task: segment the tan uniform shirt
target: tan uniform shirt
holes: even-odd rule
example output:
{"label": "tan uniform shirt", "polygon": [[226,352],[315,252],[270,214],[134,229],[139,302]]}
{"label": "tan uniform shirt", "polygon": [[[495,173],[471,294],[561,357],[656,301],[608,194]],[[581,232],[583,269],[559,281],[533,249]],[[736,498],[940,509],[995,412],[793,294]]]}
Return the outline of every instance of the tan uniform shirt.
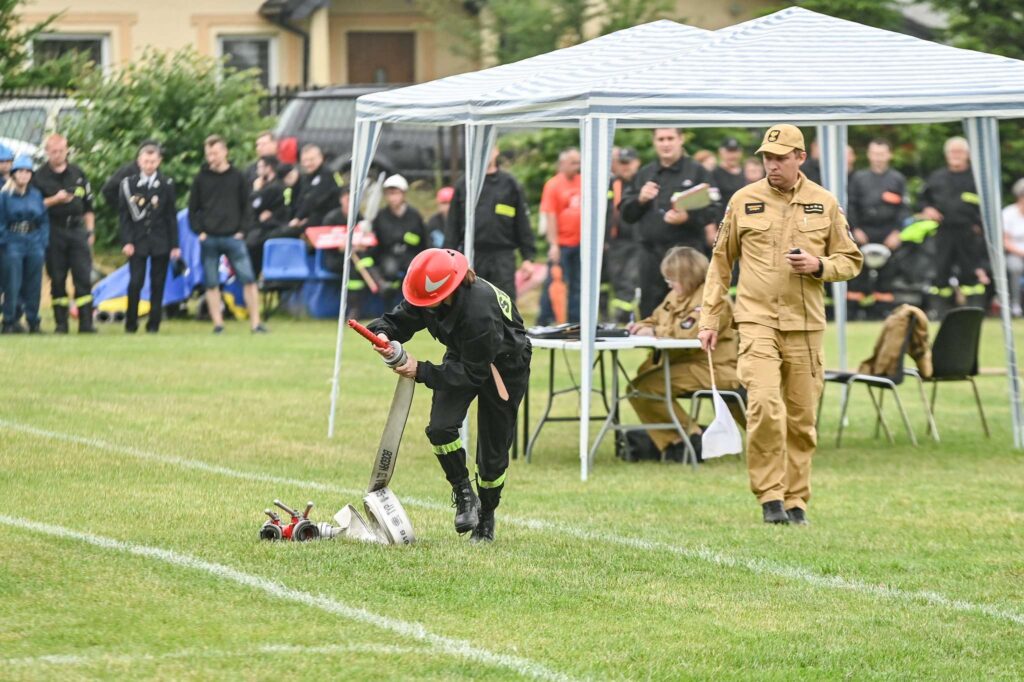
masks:
{"label": "tan uniform shirt", "polygon": [[[741,261],[735,317],[737,323],[751,322],[783,331],[821,330],[825,329],[824,294],[822,282],[847,281],[860,273],[863,257],[850,234],[847,221],[835,197],[821,186],[809,180],[801,173],[796,185],[789,193],[774,189],[765,178],[742,188],[732,197],[719,230],[705,284],[700,328],[724,332],[724,310],[734,261]],[[788,265],[786,255],[793,247],[821,258],[824,268],[820,277],[797,275]]]}
{"label": "tan uniform shirt", "polygon": [[[649,317],[641,321],[641,324],[653,327],[657,338],[697,339],[702,301],[704,297],[704,287],[700,287],[690,295],[685,297],[670,292]],[[717,375],[723,373],[731,377],[735,375],[738,349],[737,333],[732,324],[732,303],[727,297],[723,304],[719,319],[723,325],[713,356]],[[674,369],[678,361],[707,365],[707,354],[700,349],[672,351],[671,358]]]}

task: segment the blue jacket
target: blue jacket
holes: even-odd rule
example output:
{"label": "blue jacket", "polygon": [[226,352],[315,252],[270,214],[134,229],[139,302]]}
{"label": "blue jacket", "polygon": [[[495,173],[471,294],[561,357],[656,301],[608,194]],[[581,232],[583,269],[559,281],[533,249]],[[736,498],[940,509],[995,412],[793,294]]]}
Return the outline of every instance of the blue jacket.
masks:
{"label": "blue jacket", "polygon": [[[42,193],[35,187],[30,185],[24,195],[11,191],[0,191],[0,246],[18,238],[29,239],[45,248],[48,243],[50,228],[48,213],[43,203]],[[38,225],[38,229],[26,234],[13,233],[8,230],[9,226],[24,221],[30,221]]]}

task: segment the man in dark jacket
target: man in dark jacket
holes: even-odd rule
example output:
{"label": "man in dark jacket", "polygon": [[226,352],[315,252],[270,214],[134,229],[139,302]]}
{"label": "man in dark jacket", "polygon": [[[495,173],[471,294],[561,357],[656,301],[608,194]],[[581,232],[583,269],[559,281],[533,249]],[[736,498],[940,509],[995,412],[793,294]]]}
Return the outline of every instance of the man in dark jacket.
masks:
{"label": "man in dark jacket", "polygon": [[[104,183],[100,189],[100,193],[107,205],[113,208],[117,208],[120,202],[119,198],[121,182],[126,178],[131,175],[139,172],[139,167],[137,162],[138,152],[136,158],[129,161],[120,166]],[[154,139],[146,139],[141,142],[139,146],[138,151],[141,151],[143,147],[156,145],[159,149],[161,143]]]}
{"label": "man in dark jacket", "polygon": [[204,149],[207,162],[201,168],[192,185],[189,202],[190,227],[200,239],[206,302],[216,335],[223,332],[222,300],[219,288],[219,262],[222,255],[227,256],[243,288],[251,329],[255,333],[266,333],[266,328],[260,323],[259,294],[254,273],[244,241],[244,230],[248,223],[249,191],[242,173],[230,164],[226,142],[219,135],[211,135],[205,140]]}
{"label": "man in dark jacket", "polygon": [[256,164],[258,174],[253,182],[250,197],[252,224],[246,235],[246,242],[254,272],[258,277],[262,270],[262,260],[264,244],[268,239],[289,237],[294,238],[301,235],[302,229],[287,227],[289,210],[284,198],[285,186],[277,175],[278,161],[273,155],[260,158]]}
{"label": "man in dark jacket", "polygon": [[175,201],[176,193],[173,180],[158,171],[162,156],[160,148],[155,145],[144,145],[139,151],[137,162],[140,171],[123,179],[119,190],[119,211],[122,251],[128,259],[130,277],[128,289],[128,302],[125,321],[125,332],[136,333],[138,325],[138,310],[141,292],[145,281],[147,258],[150,262],[150,310],[146,328],[148,333],[157,333],[161,324],[163,295],[169,261],[180,257]]}
{"label": "man in dark jacket", "polygon": [[[478,276],[492,283],[515,299],[516,252],[517,248],[522,258],[521,269],[530,272],[535,255],[534,237],[529,218],[529,209],[523,189],[513,176],[499,169],[498,162],[500,151],[496,144],[492,151],[475,213],[475,228],[473,266]],[[466,183],[463,177],[457,182],[453,199],[448,212],[445,247],[465,252],[465,229]]]}
{"label": "man in dark jacket", "polygon": [[973,175],[970,165],[969,146],[967,140],[961,137],[951,137],[944,146],[947,167],[934,171],[929,177],[919,199],[922,217],[940,222],[936,235],[935,274],[931,291],[933,312],[940,313],[953,304],[955,292],[953,288],[955,279],[961,295],[965,297],[983,297],[988,278],[984,268],[985,262],[975,247],[976,237],[981,234],[980,200],[977,194]]}
{"label": "man in dark jacket", "polygon": [[[708,236],[714,233],[716,218],[720,215],[718,191],[710,174],[706,169],[685,155],[683,134],[678,130],[673,128],[661,128],[653,130],[653,140],[658,159],[642,167],[634,181],[624,192],[621,207],[622,220],[637,223],[641,249],[642,292],[640,310],[642,317],[648,317],[669,291],[660,273],[660,263],[666,252],[673,246],[689,246],[707,254],[709,250]],[[690,211],[676,211],[672,204],[672,197],[675,193],[687,190],[702,183],[710,185],[711,202],[708,206]]]}
{"label": "man in dark jacket", "polygon": [[297,196],[293,199],[294,217],[289,223],[289,227],[301,229],[308,227],[322,225],[325,214],[336,206],[341,177],[325,168],[323,154],[320,148],[315,145],[307,145],[302,149],[300,161],[303,172],[297,190]]}

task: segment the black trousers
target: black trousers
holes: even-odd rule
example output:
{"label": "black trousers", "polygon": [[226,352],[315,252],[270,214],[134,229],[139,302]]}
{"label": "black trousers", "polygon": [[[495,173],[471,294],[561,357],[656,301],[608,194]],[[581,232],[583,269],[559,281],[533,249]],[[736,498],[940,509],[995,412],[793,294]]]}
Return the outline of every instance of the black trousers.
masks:
{"label": "black trousers", "polygon": [[159,331],[162,315],[162,303],[169,261],[169,254],[153,255],[142,255],[136,254],[129,258],[129,272],[128,299],[125,323],[126,331],[136,331],[138,324],[138,309],[141,293],[145,280],[147,259],[151,261],[150,294],[150,310],[146,327],[149,331]]}
{"label": "black trousers", "polygon": [[644,244],[638,250],[638,260],[640,270],[641,288],[640,319],[650,316],[657,307],[664,299],[669,290],[660,269],[661,262],[669,247],[660,247]]}
{"label": "black trousers", "polygon": [[74,299],[80,310],[79,321],[80,329],[92,329],[92,305],[91,284],[92,256],[88,238],[88,231],[83,227],[72,228],[58,227],[51,229],[50,240],[46,255],[46,270],[51,282],[51,294],[57,328],[66,327],[68,310],[71,302],[67,290],[66,281],[69,270],[72,276],[74,291]]}
{"label": "black trousers", "polygon": [[618,322],[623,323],[628,321],[632,312],[632,306],[636,288],[641,287],[640,246],[635,240],[617,239],[610,242],[605,254],[605,270],[612,293],[611,305],[613,312],[612,319]]}
{"label": "black trousers", "polygon": [[956,276],[960,286],[969,286],[979,283],[974,270],[983,266],[983,262],[975,247],[975,236],[969,229],[940,226],[935,235],[936,252],[935,257],[936,268],[933,285],[941,291],[950,288],[950,277]]}
{"label": "black trousers", "polygon": [[515,281],[516,265],[515,252],[511,250],[504,250],[488,251],[482,250],[476,252],[474,256],[474,271],[482,278],[509,295],[513,301],[517,299]]}
{"label": "black trousers", "polygon": [[435,390],[433,394],[430,420],[425,432],[436,454],[453,452],[465,454],[459,431],[473,400],[478,398],[477,441],[476,459],[478,475],[481,481],[489,483],[501,481],[509,462],[509,452],[514,436],[519,406],[528,388],[530,369],[528,355],[524,366],[514,369],[502,369],[501,375],[509,395],[509,401],[501,400],[492,375],[480,387],[455,390]]}

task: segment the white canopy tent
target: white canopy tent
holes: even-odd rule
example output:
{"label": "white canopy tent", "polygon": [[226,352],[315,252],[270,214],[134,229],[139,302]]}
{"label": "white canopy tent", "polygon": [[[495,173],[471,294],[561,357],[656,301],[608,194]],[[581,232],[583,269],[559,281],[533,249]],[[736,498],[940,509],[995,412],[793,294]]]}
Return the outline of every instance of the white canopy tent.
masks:
{"label": "white canopy tent", "polygon": [[[711,34],[690,29],[673,46],[645,50],[625,65],[621,42],[608,40],[632,32],[669,36],[672,22],[655,22],[506,67],[362,97],[358,100],[353,162],[352,200],[357,206],[383,121],[467,125],[467,244],[472,244],[473,215],[496,126],[579,126],[581,134],[583,197],[581,312],[584,346],[581,356],[580,448],[581,478],[588,478],[591,371],[610,154],[615,127],[767,126],[778,121],[819,127],[824,185],[845,201],[846,125],[963,120],[969,142],[990,256],[1002,309],[1015,447],[1024,447],[1020,390],[1007,295],[1001,225],[1000,166],[997,119],[1024,117],[1024,62],[945,46],[821,15],[795,7]],[[341,319],[333,389],[335,397],[341,354]],[[503,80],[497,70],[520,67],[513,78]],[[458,97],[451,80],[467,78]],[[836,300],[845,299],[845,285],[836,286]],[[526,65],[533,61],[544,70],[530,73]],[[841,343],[845,338],[845,320],[839,320]],[[347,286],[349,274],[347,262],[342,285]],[[335,404],[332,397],[331,432]]]}

